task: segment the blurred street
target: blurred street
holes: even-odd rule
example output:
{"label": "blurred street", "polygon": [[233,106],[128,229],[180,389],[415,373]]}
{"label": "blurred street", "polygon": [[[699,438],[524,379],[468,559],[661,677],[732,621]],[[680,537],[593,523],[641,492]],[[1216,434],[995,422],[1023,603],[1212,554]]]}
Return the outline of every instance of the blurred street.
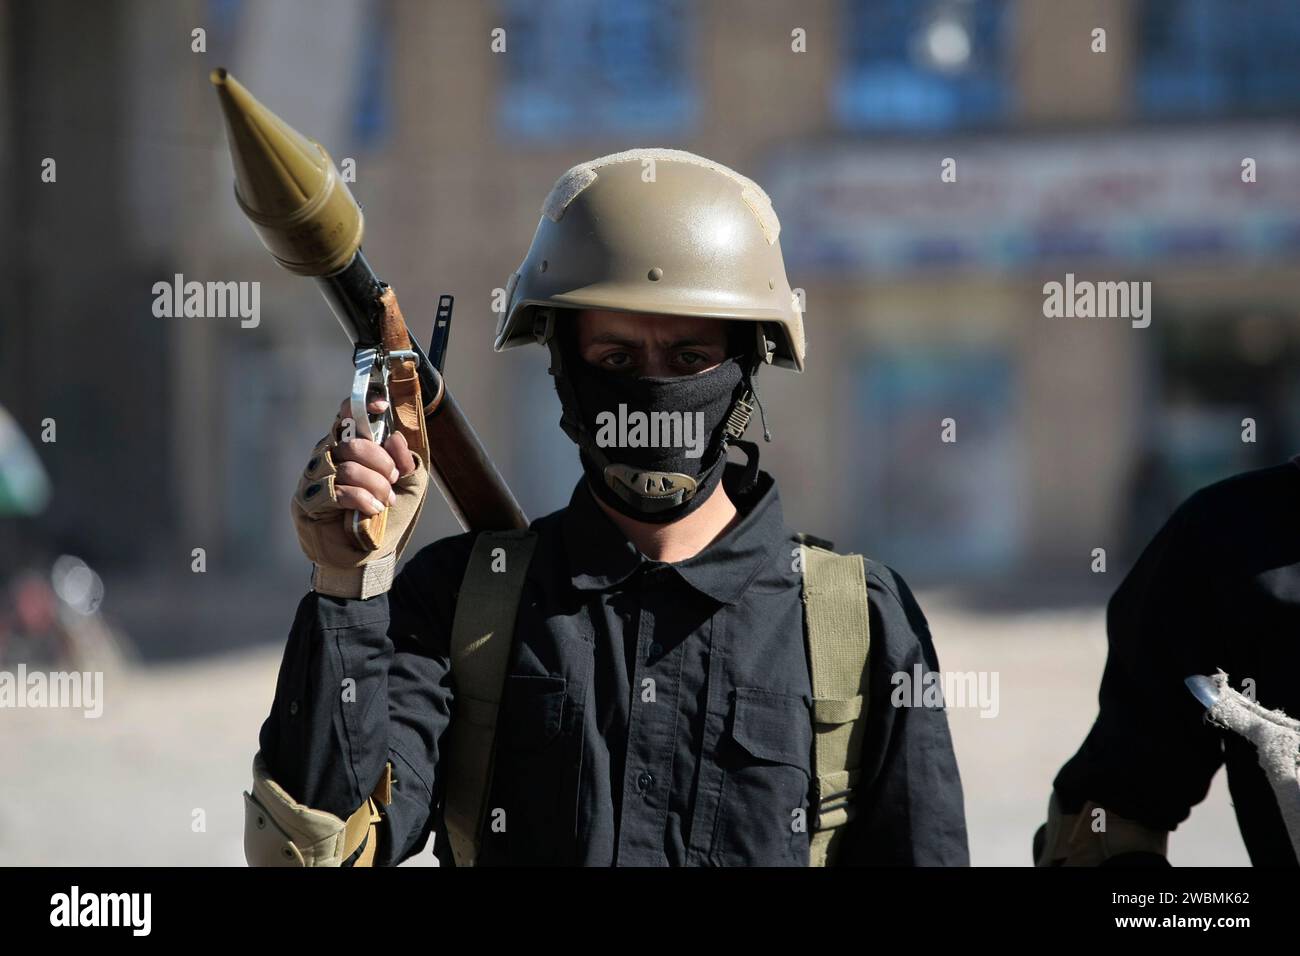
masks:
{"label": "blurred street", "polygon": [[[71,710],[0,710],[0,865],[243,865],[241,791],[248,787],[258,730],[271,701],[281,648],[275,645],[176,664],[135,669],[106,681],[104,715],[92,721]],[[1106,652],[1101,609],[975,613],[950,604],[942,592],[917,595],[929,616],[944,671],[998,671],[999,713],[983,719],[975,708],[949,710],[964,787],[973,864],[981,866],[1024,866],[1030,863],[1030,840],[1044,814],[1052,776],[1083,738],[1094,716],[1096,690]],[[1225,778],[1220,774],[1208,799],[1170,840],[1174,865],[1249,865],[1229,804]],[[296,598],[283,595],[262,605],[265,619],[275,609],[287,628]],[[193,832],[194,811],[206,812],[206,832]],[[418,861],[433,863],[428,851]]]}

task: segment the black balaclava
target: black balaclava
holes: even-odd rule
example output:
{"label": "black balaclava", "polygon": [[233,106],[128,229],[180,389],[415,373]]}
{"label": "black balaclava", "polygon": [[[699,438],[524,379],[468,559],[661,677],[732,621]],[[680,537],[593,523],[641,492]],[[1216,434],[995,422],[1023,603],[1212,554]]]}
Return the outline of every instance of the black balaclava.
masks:
{"label": "black balaclava", "polygon": [[669,523],[695,511],[713,493],[723,476],[729,444],[740,444],[748,459],[743,485],[751,483],[757,470],[757,448],[750,442],[737,442],[751,411],[754,361],[750,354],[734,355],[708,371],[673,378],[637,377],[590,365],[579,356],[571,323],[564,322],[552,342],[552,372],[564,412],[561,425],[580,450],[580,459],[591,491],[612,508],[632,518],[653,523]]}

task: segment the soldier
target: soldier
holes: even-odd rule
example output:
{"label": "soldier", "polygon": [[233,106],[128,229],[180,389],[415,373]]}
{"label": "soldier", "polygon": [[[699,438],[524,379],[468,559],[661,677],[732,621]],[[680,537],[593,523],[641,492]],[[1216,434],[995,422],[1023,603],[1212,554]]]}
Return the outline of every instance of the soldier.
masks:
{"label": "soldier", "polygon": [[[1300,519],[1293,504],[1300,495],[1300,459],[1242,474],[1202,489],[1185,501],[1156,535],[1110,600],[1107,616],[1109,653],[1100,688],[1100,711],[1089,734],[1055,778],[1047,822],[1035,836],[1034,855],[1037,865],[1167,865],[1168,836],[1206,796],[1214,775],[1225,765],[1234,808],[1246,847],[1254,865],[1295,866],[1300,838],[1300,785],[1297,781],[1296,723],[1279,712],[1300,714],[1300,643],[1293,637],[1300,623]],[[1259,703],[1242,702],[1220,673],[1215,681],[1203,679],[1221,669]],[[1275,731],[1266,742],[1250,731],[1250,724]]]}
{"label": "soldier", "polygon": [[[925,618],[902,578],[877,562],[837,555],[785,527],[775,480],[758,468],[758,447],[741,439],[756,401],[753,379],[762,365],[804,368],[803,316],[786,278],[771,201],[754,182],[719,164],[682,151],[653,149],[615,153],[572,168],[552,188],[527,257],[509,282],[495,349],[536,342],[548,347],[566,435],[577,445],[584,474],[566,507],[534,522],[527,534],[462,534],[417,552],[385,590],[395,552],[361,567],[330,566],[345,509],[375,516],[390,504],[388,539],[405,541],[425,489],[425,465],[399,434],[381,445],[347,434],[346,406],[312,457],[293,505],[301,542],[316,565],[314,588],[300,603],[255,761],[246,835],[249,862],[300,865],[394,865],[418,853],[432,831],[441,864],[699,865],[968,864],[961,786],[943,708],[890,706],[891,675],[938,667]],[[499,654],[503,682],[481,663]],[[746,465],[727,461],[731,445],[745,453]]]}

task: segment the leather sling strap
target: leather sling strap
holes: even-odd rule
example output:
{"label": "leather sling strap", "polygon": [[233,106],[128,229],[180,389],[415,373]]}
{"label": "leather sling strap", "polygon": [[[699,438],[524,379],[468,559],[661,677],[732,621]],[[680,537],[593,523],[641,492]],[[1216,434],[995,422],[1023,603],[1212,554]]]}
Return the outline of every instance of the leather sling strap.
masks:
{"label": "leather sling strap", "polygon": [[475,543],[458,596],[451,636],[451,670],[455,684],[454,716],[448,729],[447,766],[444,819],[456,866],[474,866],[477,859],[490,790],[497,718],[514,635],[517,610],[528,566],[536,544],[536,535],[525,530],[481,532]]}
{"label": "leather sling strap", "polygon": [[844,825],[856,816],[855,789],[859,783],[861,754],[868,695],[869,616],[864,559],[858,554],[840,555],[806,543],[801,546],[805,627],[813,694],[815,801],[810,851],[810,866],[832,866],[846,830]]}
{"label": "leather sling strap", "polygon": [[365,847],[354,863],[354,867],[371,867],[376,856],[378,842],[377,827],[383,819],[380,808],[388,806],[392,799],[392,763],[388,762],[371,795],[366,802],[345,821],[345,839],[341,856],[345,861],[367,840]]}
{"label": "leather sling strap", "polygon": [[345,821],[345,836],[343,849],[340,855],[345,862],[367,840],[366,846],[352,866],[359,867],[372,867],[377,848],[376,829],[382,818],[375,800],[372,796]]}
{"label": "leather sling strap", "polygon": [[[403,435],[409,448],[427,465],[430,461],[427,435],[416,363],[412,358],[392,363],[388,377],[388,396],[395,430]],[[384,311],[380,324],[384,349],[389,352],[409,350],[411,346],[409,333],[393,290],[386,287],[379,299]],[[378,514],[359,520],[351,534],[364,550],[375,551],[383,546],[390,511],[386,508]],[[421,498],[407,525],[407,530],[396,550],[400,554],[416,525],[423,502]],[[394,569],[390,565],[384,572],[389,582]],[[344,518],[349,529],[353,529],[351,514]],[[355,427],[364,428],[365,423],[357,422]]]}

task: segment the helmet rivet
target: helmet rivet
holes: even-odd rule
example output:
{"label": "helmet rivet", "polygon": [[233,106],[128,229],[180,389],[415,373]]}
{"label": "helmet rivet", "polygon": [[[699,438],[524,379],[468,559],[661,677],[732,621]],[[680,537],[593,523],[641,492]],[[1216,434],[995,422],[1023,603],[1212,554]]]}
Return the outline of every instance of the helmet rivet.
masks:
{"label": "helmet rivet", "polygon": [[648,275],[649,281],[659,281],[663,275],[663,270],[659,267],[654,267],[649,271]]}
{"label": "helmet rivet", "polygon": [[548,268],[548,261],[544,259],[540,262],[539,271],[545,273]]}

